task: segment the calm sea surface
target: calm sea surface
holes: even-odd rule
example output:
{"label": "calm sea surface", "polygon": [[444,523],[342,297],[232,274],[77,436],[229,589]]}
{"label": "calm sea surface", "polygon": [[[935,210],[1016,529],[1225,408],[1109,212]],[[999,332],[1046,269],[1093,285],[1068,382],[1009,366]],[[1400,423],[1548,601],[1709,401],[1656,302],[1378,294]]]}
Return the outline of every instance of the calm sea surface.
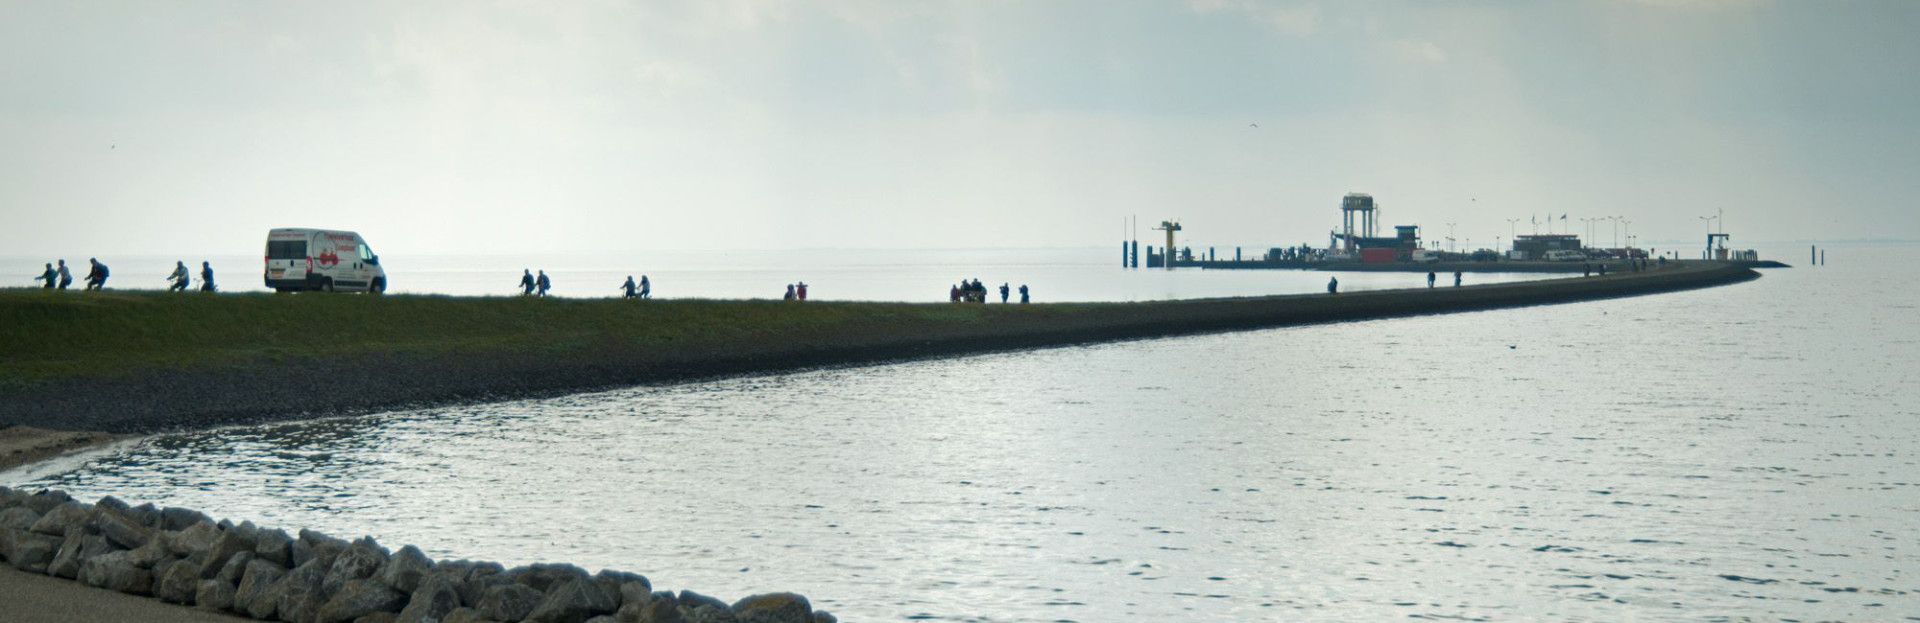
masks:
{"label": "calm sea surface", "polygon": [[641,571],[659,586],[733,596],[794,589],[850,621],[1212,621],[1446,619],[1491,620],[1897,620],[1920,616],[1920,291],[1902,285],[1920,250],[1907,245],[1837,248],[1828,267],[1772,270],[1761,280],[1722,288],[1590,303],[1119,343],[623,390],[555,398],[152,437],[90,458],[0,475],[7,482],[203,509],[215,515],[420,545],[432,554],[520,563],[555,560]]}
{"label": "calm sea surface", "polygon": [[[1316,272],[1259,270],[1121,270],[1117,249],[1039,249],[1035,250],[943,250],[923,251],[865,250],[746,251],[528,256],[382,256],[393,294],[516,295],[523,269],[546,270],[559,297],[615,297],[627,276],[648,276],[655,298],[782,298],[787,285],[805,281],[812,300],[946,302],[950,285],[977,278],[993,289],[1006,282],[1012,290],[1028,284],[1036,302],[1159,300],[1315,292],[1324,290],[1329,274]],[[177,260],[187,262],[197,284],[200,258],[137,256],[102,258],[112,270],[110,289],[164,289]],[[260,255],[210,258],[222,292],[265,291]],[[1424,286],[1424,274],[1341,274],[1341,288],[1347,291]],[[0,257],[0,287],[29,287],[52,258]],[[1552,276],[1533,274],[1479,274],[1466,276],[1467,283],[1525,280]],[[67,258],[77,283],[86,274],[86,257]]]}

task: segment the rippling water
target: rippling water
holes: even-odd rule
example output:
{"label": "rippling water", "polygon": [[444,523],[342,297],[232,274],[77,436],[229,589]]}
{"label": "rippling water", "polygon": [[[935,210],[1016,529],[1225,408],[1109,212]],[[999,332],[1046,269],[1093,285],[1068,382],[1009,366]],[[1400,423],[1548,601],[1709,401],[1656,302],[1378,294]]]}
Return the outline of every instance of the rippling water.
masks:
{"label": "rippling water", "polygon": [[1155,340],[625,390],[577,396],[154,437],[54,473],[0,474],[4,480],[204,509],[218,515],[421,545],[432,554],[520,562],[559,560],[645,572],[657,585],[734,596],[769,590],[799,590],[847,620],[1048,621],[1456,618],[1477,620],[1896,619],[1920,615],[1920,328],[1916,291],[1892,287],[1890,267],[1920,260],[1911,246],[1854,249],[1845,264],[1777,271],[1743,285],[1614,301]]}

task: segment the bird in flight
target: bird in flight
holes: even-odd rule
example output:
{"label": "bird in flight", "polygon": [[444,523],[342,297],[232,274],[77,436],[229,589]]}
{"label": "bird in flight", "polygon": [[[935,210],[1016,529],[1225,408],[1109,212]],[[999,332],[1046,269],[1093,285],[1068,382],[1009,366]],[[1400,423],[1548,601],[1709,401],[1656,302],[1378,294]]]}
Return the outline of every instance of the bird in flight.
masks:
{"label": "bird in flight", "polygon": [[1250,123],[1250,127],[1258,128],[1259,127],[1257,123],[1257,122],[1253,123]]}

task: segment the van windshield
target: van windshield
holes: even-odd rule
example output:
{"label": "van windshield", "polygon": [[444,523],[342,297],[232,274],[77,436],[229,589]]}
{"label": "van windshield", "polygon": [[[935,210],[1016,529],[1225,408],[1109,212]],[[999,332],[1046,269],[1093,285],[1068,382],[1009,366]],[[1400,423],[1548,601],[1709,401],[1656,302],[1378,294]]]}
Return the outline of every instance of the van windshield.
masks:
{"label": "van windshield", "polygon": [[307,255],[307,242],[303,240],[294,240],[290,241],[269,241],[267,245],[267,258],[271,260],[288,260],[305,259]]}

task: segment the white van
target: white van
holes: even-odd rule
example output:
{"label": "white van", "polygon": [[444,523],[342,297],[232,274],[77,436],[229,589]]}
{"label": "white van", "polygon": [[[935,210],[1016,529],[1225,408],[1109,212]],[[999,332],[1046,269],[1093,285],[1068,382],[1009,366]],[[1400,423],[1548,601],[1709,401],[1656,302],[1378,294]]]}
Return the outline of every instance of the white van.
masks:
{"label": "white van", "polygon": [[355,232],[301,228],[277,228],[270,231],[266,247],[264,279],[267,287],[279,292],[308,290],[319,291],[354,291],[381,294],[386,288],[387,280],[378,258],[360,235]]}

